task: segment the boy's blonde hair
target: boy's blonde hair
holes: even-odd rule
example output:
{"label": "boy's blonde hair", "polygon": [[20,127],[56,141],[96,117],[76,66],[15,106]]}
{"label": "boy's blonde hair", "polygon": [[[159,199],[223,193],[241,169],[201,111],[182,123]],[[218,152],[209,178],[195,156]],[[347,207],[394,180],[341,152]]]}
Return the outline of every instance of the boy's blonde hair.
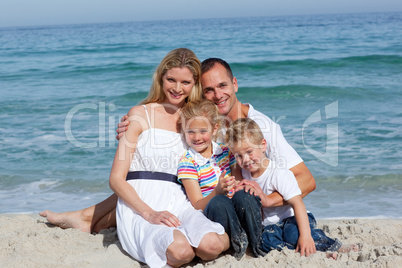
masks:
{"label": "boy's blonde hair", "polygon": [[150,90],[148,95],[145,99],[140,102],[140,104],[146,104],[155,102],[157,103],[161,103],[166,100],[166,96],[163,90],[163,83],[162,79],[165,74],[169,70],[173,68],[183,68],[185,67],[189,69],[193,75],[194,80],[195,84],[186,100],[186,101],[191,101],[198,100],[202,98],[202,91],[200,79],[201,75],[201,64],[199,60],[196,56],[194,52],[189,49],[185,48],[179,48],[171,51],[164,57],[158,66],[153,75],[153,82]]}
{"label": "boy's blonde hair", "polygon": [[192,101],[185,104],[181,111],[181,121],[180,119],[181,128],[184,130],[187,122],[192,119],[198,117],[202,117],[207,119],[213,129],[217,124],[220,128],[221,122],[219,111],[215,104],[211,101],[204,99]]}
{"label": "boy's blonde hair", "polygon": [[260,128],[257,123],[253,120],[249,118],[240,118],[231,123],[226,132],[225,138],[225,142],[230,148],[242,141],[245,141],[254,146],[259,147],[261,144],[264,138],[263,134]]}

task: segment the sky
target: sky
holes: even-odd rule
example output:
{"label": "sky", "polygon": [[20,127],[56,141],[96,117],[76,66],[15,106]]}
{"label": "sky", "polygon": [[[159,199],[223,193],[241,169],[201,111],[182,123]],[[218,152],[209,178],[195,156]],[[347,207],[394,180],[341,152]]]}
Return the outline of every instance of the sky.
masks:
{"label": "sky", "polygon": [[187,0],[148,0],[144,1],[134,0],[0,0],[0,27],[69,24],[74,24],[108,22],[116,22],[183,19],[240,17],[263,16],[299,15],[310,14],[349,13],[402,11],[402,0],[282,0],[278,1],[270,0]]}

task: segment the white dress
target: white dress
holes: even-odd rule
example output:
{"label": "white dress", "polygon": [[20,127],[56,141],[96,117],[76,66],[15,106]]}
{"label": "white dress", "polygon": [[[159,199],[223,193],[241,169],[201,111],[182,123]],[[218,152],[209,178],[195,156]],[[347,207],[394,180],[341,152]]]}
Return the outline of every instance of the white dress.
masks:
{"label": "white dress", "polygon": [[[174,229],[181,231],[187,238],[192,247],[198,247],[201,240],[205,234],[212,232],[223,234],[224,230],[222,226],[207,219],[202,212],[193,208],[180,185],[169,181],[138,179],[127,181],[136,191],[141,199],[156,211],[168,211],[180,219],[181,225],[177,228],[169,227],[162,225],[151,224],[130,208],[119,198],[116,210],[117,230],[118,236],[124,250],[129,253],[132,257],[153,267],[165,267],[167,260],[166,253],[168,246],[174,241],[173,234]],[[178,162],[188,146],[183,142],[181,134],[175,132],[154,128],[149,128],[140,134],[131,165],[129,171],[156,171],[176,175]],[[148,118],[149,127],[151,125]]]}

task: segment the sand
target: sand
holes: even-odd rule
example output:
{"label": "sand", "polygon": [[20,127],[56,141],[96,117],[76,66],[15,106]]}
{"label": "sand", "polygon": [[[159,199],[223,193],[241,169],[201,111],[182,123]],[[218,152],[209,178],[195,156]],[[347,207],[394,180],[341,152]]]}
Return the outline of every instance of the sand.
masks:
{"label": "sand", "polygon": [[[69,229],[65,230],[51,225],[45,219],[35,215],[14,215],[0,214],[0,267],[120,267],[145,267],[147,266],[134,260],[123,251],[117,237],[116,228],[111,228],[96,235],[85,233],[78,230]],[[196,259],[186,267],[230,267],[234,268],[257,267],[363,267],[402,267],[402,219],[349,219],[347,220],[318,220],[318,225],[328,233],[330,237],[337,238],[346,243],[358,243],[362,249],[358,252],[344,253],[340,254],[337,260],[326,259],[325,253],[319,252],[309,257],[300,257],[298,253],[287,249],[281,252],[273,250],[264,257],[256,258],[246,255],[239,262],[229,254],[223,254],[214,261],[204,262]]]}

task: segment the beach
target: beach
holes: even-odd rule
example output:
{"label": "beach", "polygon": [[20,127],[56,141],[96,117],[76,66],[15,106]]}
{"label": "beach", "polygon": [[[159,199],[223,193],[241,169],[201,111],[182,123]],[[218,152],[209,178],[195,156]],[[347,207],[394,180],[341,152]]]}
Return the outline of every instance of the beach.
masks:
{"label": "beach", "polygon": [[[106,229],[95,235],[86,233],[73,229],[62,229],[49,224],[46,219],[34,214],[0,214],[0,267],[122,267],[147,267],[145,264],[138,262],[125,253],[120,244],[115,228]],[[319,252],[308,257],[301,257],[292,250],[286,249],[281,252],[277,251],[271,251],[264,257],[254,258],[247,253],[239,262],[229,253],[223,254],[213,261],[206,262],[196,259],[184,267],[302,267],[400,267],[402,260],[402,219],[369,219],[360,218],[354,219],[318,220],[318,227],[323,229],[330,237],[337,238],[345,244],[359,244],[360,252],[339,253],[337,260],[327,259],[325,253]]]}
{"label": "beach", "polygon": [[319,224],[329,235],[346,243],[359,243],[362,251],[340,254],[338,260],[329,260],[321,253],[305,258],[289,250],[271,252],[264,258],[243,257],[239,262],[227,252],[212,262],[194,261],[186,267],[402,267],[402,216],[400,206],[402,202],[402,116],[400,101],[402,97],[402,12],[369,13],[205,19],[136,22],[108,23],[0,28],[0,138],[0,267],[145,267],[124,253],[113,228],[94,235],[71,229],[65,230],[50,225],[37,213],[46,209],[59,212],[78,210],[101,202],[112,194],[109,184],[109,174],[117,147],[116,128],[120,118],[147,96],[155,67],[170,50],[180,47],[191,48],[200,60],[215,57],[223,58],[230,64],[240,86],[236,95],[242,103],[248,103],[280,125],[285,138],[301,157],[315,178],[317,189],[303,199],[307,209],[313,213]]}

